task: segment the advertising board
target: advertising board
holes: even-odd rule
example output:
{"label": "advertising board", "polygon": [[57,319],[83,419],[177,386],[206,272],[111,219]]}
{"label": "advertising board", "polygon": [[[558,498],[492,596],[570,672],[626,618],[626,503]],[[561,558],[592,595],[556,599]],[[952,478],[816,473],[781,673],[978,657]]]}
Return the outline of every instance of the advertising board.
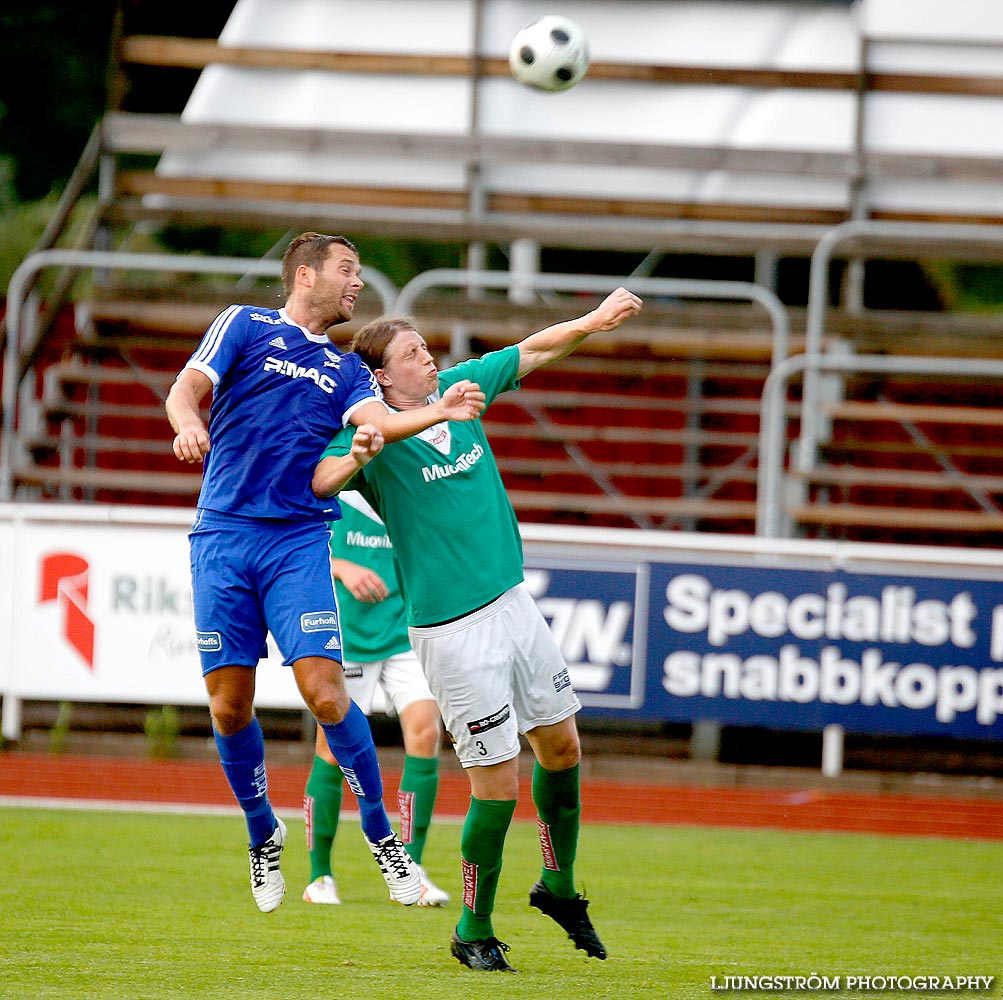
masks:
{"label": "advertising board", "polygon": [[[1003,553],[786,541],[677,533],[558,528],[524,524],[526,584],[561,647],[587,716],[687,723],[710,719],[725,724],[813,731],[835,724],[850,732],[996,739],[1003,735]],[[205,703],[192,619],[187,534],[192,512],[114,508],[8,505],[0,510],[0,614],[8,627],[0,648],[0,691],[4,696],[4,735],[17,736],[19,702],[26,699],[161,704]],[[302,708],[295,685],[273,642],[258,669],[256,702],[260,707]]]}

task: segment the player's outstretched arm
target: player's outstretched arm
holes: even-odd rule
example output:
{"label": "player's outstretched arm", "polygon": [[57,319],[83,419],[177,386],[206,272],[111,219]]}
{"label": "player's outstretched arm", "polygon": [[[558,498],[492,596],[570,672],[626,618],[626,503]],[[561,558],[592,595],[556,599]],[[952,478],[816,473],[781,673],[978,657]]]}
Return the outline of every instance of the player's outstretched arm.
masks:
{"label": "player's outstretched arm", "polygon": [[165,404],[169,421],[176,434],[173,444],[173,452],[179,460],[190,463],[201,462],[210,449],[210,438],[199,411],[200,403],[212,386],[211,380],[203,373],[187,367],[180,374],[170,390]]}
{"label": "player's outstretched arm", "polygon": [[372,424],[380,430],[387,444],[401,440],[443,421],[465,421],[476,419],[484,411],[486,397],[477,384],[467,380],[461,380],[452,385],[435,402],[391,413],[380,403],[374,401],[358,407],[348,419],[357,426],[363,422]]}
{"label": "player's outstretched arm", "polygon": [[619,287],[611,293],[593,310],[576,319],[556,324],[529,336],[519,343],[520,360],[518,374],[520,378],[539,367],[560,359],[571,353],[592,334],[611,331],[639,312],[642,306],[642,300],[624,287]]}
{"label": "player's outstretched arm", "polygon": [[362,424],[355,431],[350,452],[342,456],[330,456],[322,459],[315,469],[311,485],[314,493],[319,497],[329,497],[343,489],[353,476],[379,453],[384,445],[384,438],[378,428],[371,424]]}

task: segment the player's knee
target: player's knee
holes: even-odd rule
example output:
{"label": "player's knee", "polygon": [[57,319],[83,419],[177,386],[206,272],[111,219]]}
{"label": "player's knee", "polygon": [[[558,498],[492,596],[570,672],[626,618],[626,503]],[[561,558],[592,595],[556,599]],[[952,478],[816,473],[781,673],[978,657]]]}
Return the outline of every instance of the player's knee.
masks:
{"label": "player's knee", "polygon": [[569,769],[579,763],[581,756],[580,742],[576,730],[548,733],[546,737],[537,741],[535,747],[537,758],[542,766],[548,770],[556,771]]}
{"label": "player's knee", "polygon": [[430,727],[420,732],[407,741],[409,753],[414,756],[430,758],[438,755],[440,743],[440,737],[439,730],[434,727]]}
{"label": "player's knee", "polygon": [[519,788],[517,758],[511,761],[507,761],[494,765],[468,767],[466,771],[474,798],[486,801],[509,801],[518,799]]}
{"label": "player's knee", "polygon": [[441,740],[441,727],[437,708],[433,704],[433,710],[427,713],[414,712],[402,713],[401,720],[406,750],[410,755],[422,757],[433,757],[437,755]]}
{"label": "player's knee", "polygon": [[210,711],[214,729],[222,735],[230,736],[249,725],[253,716],[253,709],[239,701],[221,697],[212,699],[210,703]]}
{"label": "player's knee", "polygon": [[564,744],[554,752],[549,755],[548,760],[544,765],[549,770],[566,770],[580,763],[580,748],[576,742]]}
{"label": "player's knee", "polygon": [[303,692],[308,707],[318,722],[328,724],[336,724],[341,722],[348,712],[350,705],[350,700],[345,690],[333,685],[323,685],[310,692]]}

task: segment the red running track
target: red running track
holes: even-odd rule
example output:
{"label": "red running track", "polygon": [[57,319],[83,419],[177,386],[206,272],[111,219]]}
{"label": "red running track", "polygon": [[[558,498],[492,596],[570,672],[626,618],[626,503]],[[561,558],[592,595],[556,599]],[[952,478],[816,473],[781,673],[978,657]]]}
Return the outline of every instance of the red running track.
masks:
{"label": "red running track", "polygon": [[[1003,800],[935,797],[800,789],[672,786],[587,779],[583,781],[583,821],[590,823],[629,823],[852,832],[1003,840]],[[0,755],[0,797],[80,800],[209,806],[236,806],[219,765],[215,762],[142,760],[101,757],[10,753]],[[274,806],[284,810],[300,809],[308,766],[269,765],[269,790]],[[441,773],[437,815],[463,817],[469,800],[468,782],[461,772],[446,770]],[[528,777],[521,782],[517,819],[535,819]],[[395,811],[399,772],[384,770],[388,810]]]}

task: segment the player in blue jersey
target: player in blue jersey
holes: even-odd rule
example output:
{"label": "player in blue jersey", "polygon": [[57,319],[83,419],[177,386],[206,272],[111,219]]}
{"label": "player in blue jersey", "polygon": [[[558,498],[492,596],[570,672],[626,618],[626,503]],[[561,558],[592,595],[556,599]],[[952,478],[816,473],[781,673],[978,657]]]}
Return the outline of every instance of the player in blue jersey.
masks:
{"label": "player in blue jersey", "polygon": [[[267,913],[280,905],[286,887],[278,864],[286,833],[268,798],[263,736],[253,709],[255,672],[269,629],[358,800],[364,835],[394,898],[408,906],[421,898],[420,876],[388,821],[376,752],[367,719],[347,695],[342,674],[340,630],[329,561],[329,522],[341,516],[336,502],[317,499],[310,487],[317,456],[337,430],[354,424],[350,463],[363,464],[388,441],[400,440],[440,420],[466,421],[479,415],[485,398],[476,385],[466,381],[425,414],[389,414],[371,372],[355,354],[342,355],[332,344],[325,331],[351,319],[362,284],[358,252],[346,238],[306,232],[291,241],[283,257],[284,306],[278,310],[233,304],[215,319],[171,388],[166,405],[178,460],[204,463],[203,481],[190,540],[196,635],[221,764],[248,825],[251,890],[258,908]],[[199,413],[200,403],[212,391],[208,428]]]}

